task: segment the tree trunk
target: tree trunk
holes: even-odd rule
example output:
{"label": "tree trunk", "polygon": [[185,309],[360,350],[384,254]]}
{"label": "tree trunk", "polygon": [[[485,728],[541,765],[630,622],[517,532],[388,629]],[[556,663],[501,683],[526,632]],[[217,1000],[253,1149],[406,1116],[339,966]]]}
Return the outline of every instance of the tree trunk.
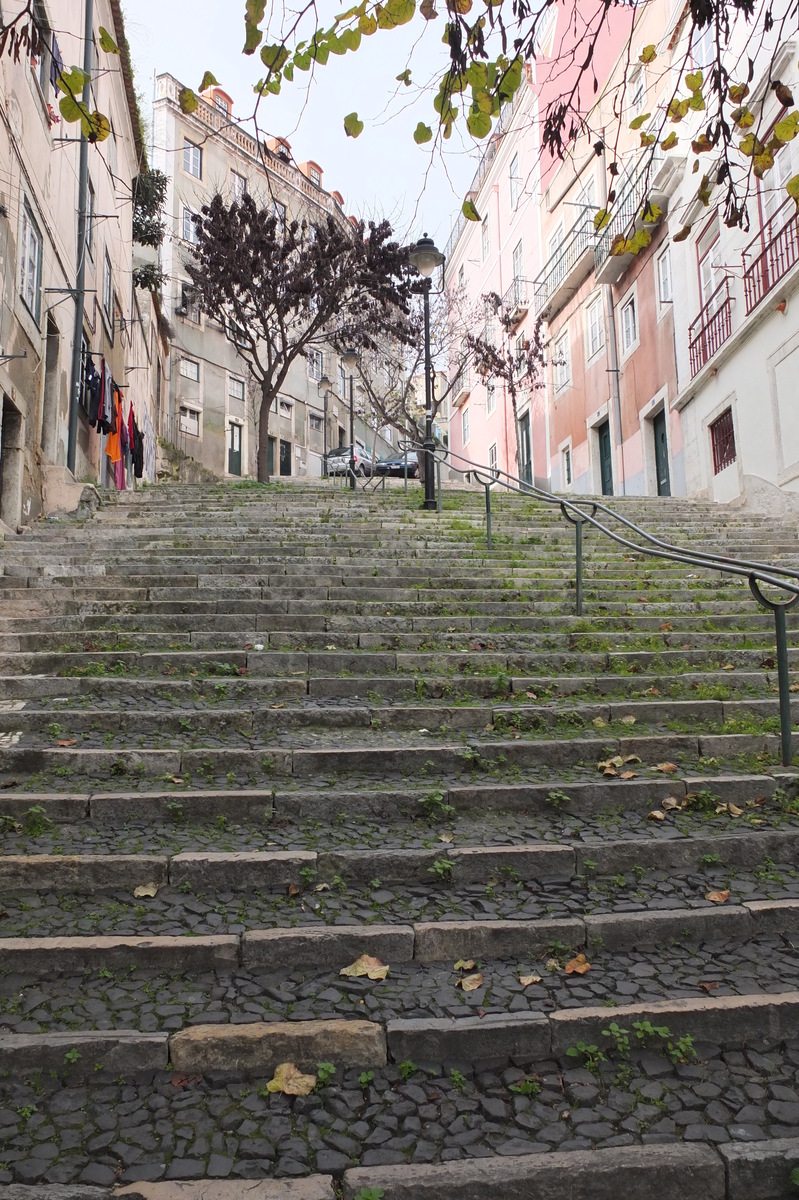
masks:
{"label": "tree trunk", "polygon": [[269,441],[269,417],[272,401],[272,395],[263,386],[259,411],[258,424],[257,463],[257,476],[258,482],[269,483],[270,479],[268,451]]}

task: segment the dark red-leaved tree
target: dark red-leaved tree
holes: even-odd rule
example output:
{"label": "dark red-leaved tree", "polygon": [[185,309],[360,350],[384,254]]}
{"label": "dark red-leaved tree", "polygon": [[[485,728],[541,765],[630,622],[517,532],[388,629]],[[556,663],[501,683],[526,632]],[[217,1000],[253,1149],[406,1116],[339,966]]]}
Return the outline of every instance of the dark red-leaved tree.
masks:
{"label": "dark red-leaved tree", "polygon": [[274,212],[271,201],[261,208],[250,194],[229,205],[217,194],[195,219],[199,238],[188,271],[205,314],[222,324],[260,388],[257,465],[259,481],[268,481],[268,413],[294,361],[330,344],[351,343],[376,349],[385,335],[402,340],[408,336],[407,318],[410,303],[412,271],[406,249],[393,240],[389,222],[352,224],[328,215],[287,224]]}

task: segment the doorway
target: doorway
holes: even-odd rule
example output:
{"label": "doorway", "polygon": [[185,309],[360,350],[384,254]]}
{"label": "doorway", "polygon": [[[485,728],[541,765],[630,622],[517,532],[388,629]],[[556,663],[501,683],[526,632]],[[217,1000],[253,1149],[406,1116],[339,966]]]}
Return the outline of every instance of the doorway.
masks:
{"label": "doorway", "polygon": [[655,451],[655,462],[657,486],[657,495],[662,496],[671,496],[667,433],[666,413],[664,408],[655,416],[652,423]]}
{"label": "doorway", "polygon": [[275,438],[270,436],[268,439],[267,452],[267,470],[270,477],[274,475],[275,471]]}
{"label": "doorway", "polygon": [[3,406],[0,410],[0,519],[12,529],[16,529],[21,519],[22,509],[23,457],[23,428],[22,415],[7,396],[3,396],[0,402]]}
{"label": "doorway", "polygon": [[520,459],[521,477],[524,482],[532,484],[532,462],[530,420],[529,413],[525,413],[519,420]]}
{"label": "doorway", "polygon": [[291,476],[291,442],[280,439],[280,467],[279,472],[281,476]]}
{"label": "doorway", "polygon": [[242,472],[242,427],[236,423],[230,422],[228,430],[228,473],[234,475],[241,476]]}
{"label": "doorway", "polygon": [[58,368],[60,349],[60,337],[58,327],[52,317],[48,314],[47,323],[45,361],[44,387],[42,413],[41,444],[44,454],[51,463],[56,463],[58,454]]}
{"label": "doorway", "polygon": [[612,447],[609,421],[605,420],[596,430],[598,439],[601,482],[601,491],[603,495],[613,495]]}

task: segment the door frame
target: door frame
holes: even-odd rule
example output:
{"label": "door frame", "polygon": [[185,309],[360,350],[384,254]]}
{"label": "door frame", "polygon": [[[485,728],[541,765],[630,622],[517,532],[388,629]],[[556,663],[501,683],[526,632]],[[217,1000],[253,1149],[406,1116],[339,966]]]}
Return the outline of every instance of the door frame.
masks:
{"label": "door frame", "polygon": [[654,420],[662,412],[665,418],[670,487],[673,487],[673,468],[671,443],[670,410],[668,399],[668,389],[664,387],[650,399],[644,408],[639,411],[639,421],[641,441],[643,452],[643,491],[646,496],[658,496],[657,479],[657,469],[654,438]]}
{"label": "door frame", "polygon": [[228,416],[227,433],[229,439],[231,428],[236,427],[239,431],[239,472],[237,473],[230,471],[230,459],[231,449],[228,444],[227,448],[226,474],[233,478],[243,478],[245,473],[245,468],[246,462],[244,454],[244,425],[241,421],[234,419]]}
{"label": "door frame", "polygon": [[[618,478],[616,455],[616,448],[613,434],[614,426],[609,401],[599,408],[586,421],[586,431],[589,453],[589,464],[590,494],[602,496],[600,453],[598,429],[607,421],[611,434],[611,465],[614,489]],[[572,453],[572,465],[575,460]]]}

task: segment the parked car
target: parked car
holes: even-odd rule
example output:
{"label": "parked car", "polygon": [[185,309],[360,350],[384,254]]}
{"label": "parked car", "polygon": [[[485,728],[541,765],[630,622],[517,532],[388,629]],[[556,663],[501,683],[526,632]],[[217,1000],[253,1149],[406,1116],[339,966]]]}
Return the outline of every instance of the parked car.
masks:
{"label": "parked car", "polygon": [[[375,465],[376,474],[403,477],[406,470],[406,458],[404,454],[398,454],[378,461]],[[417,478],[419,474],[418,452],[410,451],[407,455],[407,472],[408,478]]]}
{"label": "parked car", "polygon": [[[329,452],[327,462],[327,475],[347,474],[350,468],[351,454],[349,446]],[[372,458],[360,447],[356,446],[352,455],[356,475],[369,477],[372,473]]]}

